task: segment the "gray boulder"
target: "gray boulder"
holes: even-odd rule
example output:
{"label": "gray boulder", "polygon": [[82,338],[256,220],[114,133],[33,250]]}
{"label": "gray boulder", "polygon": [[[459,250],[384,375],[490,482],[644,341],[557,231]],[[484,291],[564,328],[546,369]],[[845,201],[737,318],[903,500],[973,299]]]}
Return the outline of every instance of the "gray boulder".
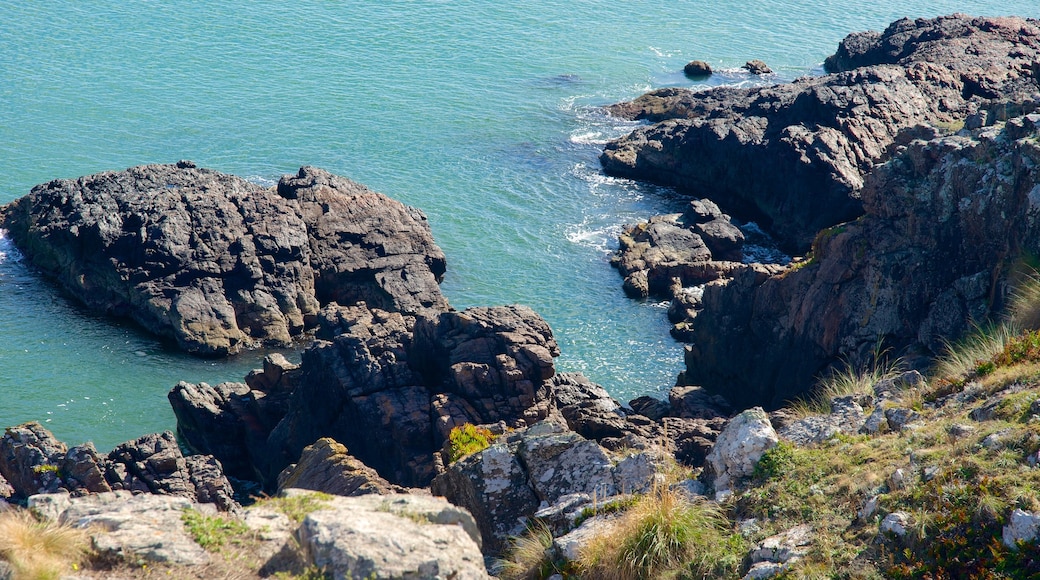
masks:
{"label": "gray boulder", "polygon": [[428,578],[433,579],[489,579],[480,550],[480,538],[472,518],[465,510],[453,506],[442,499],[418,496],[387,496],[337,497],[327,502],[327,506],[309,514],[296,532],[296,537],[309,563],[335,578],[354,579]]}
{"label": "gray boulder", "polygon": [[740,480],[751,476],[759,460],[765,452],[778,444],[779,439],[766,414],[761,408],[756,407],[742,412],[731,420],[719,435],[717,441],[706,459],[706,474],[716,493],[717,497],[730,491]]}
{"label": "gray boulder", "polygon": [[1018,550],[1018,542],[1034,542],[1040,534],[1040,515],[1029,512],[1019,509],[1015,509],[1011,514],[1006,525],[1002,528],[1002,541],[1004,545],[1013,550]]}

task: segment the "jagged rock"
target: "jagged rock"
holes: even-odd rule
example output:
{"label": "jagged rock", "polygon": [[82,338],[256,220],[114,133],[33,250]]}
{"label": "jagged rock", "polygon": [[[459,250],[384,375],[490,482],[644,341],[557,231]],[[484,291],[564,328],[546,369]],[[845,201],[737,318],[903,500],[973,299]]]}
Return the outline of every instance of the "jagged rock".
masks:
{"label": "jagged rock", "polygon": [[808,547],[814,539],[814,534],[811,526],[807,524],[802,524],[784,532],[765,539],[758,543],[748,554],[748,558],[752,564],[768,561],[781,564],[794,562],[808,554]]}
{"label": "jagged rock", "polygon": [[889,490],[893,491],[905,488],[908,483],[908,477],[902,468],[898,468],[892,472],[887,481]]}
{"label": "jagged rock", "polygon": [[922,420],[922,416],[917,412],[911,409],[901,408],[887,408],[884,412],[890,430],[895,431],[902,431],[911,425]]}
{"label": "jagged rock", "polygon": [[13,487],[1,474],[0,477],[0,500],[6,500],[11,498],[16,493]]}
{"label": "jagged rock", "polygon": [[112,491],[105,477],[106,464],[104,460],[98,453],[93,444],[88,443],[70,448],[59,464],[59,472],[64,480],[68,489],[80,492],[99,493]]}
{"label": "jagged rock", "polygon": [[278,482],[279,493],[288,488],[312,490],[342,496],[355,496],[369,494],[389,494],[395,491],[392,485],[380,477],[376,472],[348,454],[346,447],[329,438],[322,438],[304,449],[298,463],[289,466],[279,475]]}
{"label": "jagged rock", "polygon": [[714,419],[718,417],[728,417],[733,414],[733,409],[725,398],[695,386],[675,386],[669,392],[669,401],[673,411],[673,415],[682,418],[707,419]]}
{"label": "jagged rock", "polygon": [[880,400],[871,413],[864,422],[860,429],[860,433],[875,435],[881,433],[883,429],[887,429],[889,424],[885,414],[885,409]]}
{"label": "jagged rock", "polygon": [[489,578],[480,549],[480,537],[470,514],[437,498],[405,495],[391,496],[371,496],[335,497],[324,507],[309,514],[295,533],[309,563],[337,578],[435,578],[480,579]]}
{"label": "jagged rock", "polygon": [[754,59],[746,62],[741,68],[747,70],[750,74],[757,75],[771,74],[774,71],[764,62],[758,59]]}
{"label": "jagged rock", "polygon": [[183,510],[192,509],[193,503],[186,498],[143,494],[132,496],[129,492],[118,491],[73,498],[70,505],[58,518],[58,522],[87,530],[91,537],[93,549],[101,555],[120,558],[134,564],[140,561],[185,565],[201,565],[208,561],[210,555],[186,533],[182,520]]}
{"label": "jagged rock", "polygon": [[447,309],[437,283],[444,272],[444,254],[435,246],[424,214],[326,171],[304,166],[296,176],[284,176],[276,188],[268,188],[181,161],[174,165],[150,165],[43,184],[4,208],[3,226],[29,259],[90,309],[132,319],[150,332],[173,339],[184,350],[203,355],[225,355],[260,343],[287,346],[314,322],[320,304],[336,301],[345,305],[362,299],[373,305],[409,312]]}
{"label": "jagged rock", "polygon": [[698,467],[704,464],[706,458],[713,448],[718,437],[728,421],[722,417],[717,417],[709,420],[666,417],[661,421],[663,433],[667,435],[667,440],[674,443],[674,456],[680,463],[693,467]]}
{"label": "jagged rock", "polygon": [[713,71],[710,65],[703,61],[695,60],[687,63],[684,67],[684,73],[687,77],[694,78],[703,78],[711,75]]}
{"label": "jagged rock", "polygon": [[891,155],[894,144],[913,135],[921,122],[950,125],[979,110],[987,100],[1037,94],[1037,84],[1031,68],[1039,53],[1034,39],[1040,32],[1035,22],[1017,18],[987,19],[956,15],[942,18],[895,21],[883,34],[850,35],[839,47],[826,76],[802,78],[787,84],[746,89],[718,88],[706,91],[672,88],[654,91],[632,102],[608,107],[610,113],[632,119],[643,118],[655,123],[607,145],[601,160],[608,173],[680,187],[756,216],[787,246],[804,252],[818,230],[852,219],[860,213],[858,190],[865,173]]}
{"label": "jagged rock", "polygon": [[649,221],[626,227],[620,237],[620,248],[611,262],[625,278],[625,291],[632,297],[662,296],[670,298],[675,293],[672,286],[690,287],[728,276],[731,271],[741,267],[744,234],[729,221],[729,216],[723,214],[706,220],[689,212],[652,217]]}
{"label": "jagged rock", "polygon": [[[984,319],[1002,308],[1014,259],[1024,253],[1037,253],[1040,227],[1029,193],[1040,183],[1040,147],[1035,142],[1036,127],[1027,118],[1015,118],[1001,127],[981,129],[975,134],[912,142],[898,157],[873,171],[862,190],[867,214],[856,221],[825,231],[818,240],[813,264],[758,283],[740,274],[727,284],[706,286],[693,334],[694,345],[687,354],[684,380],[723,394],[738,406],[759,402],[774,406],[796,395],[835,360],[846,359],[855,364],[869,360],[879,335],[894,350],[940,353],[944,342],[968,330],[972,321]],[[750,360],[740,353],[753,353]]]}
{"label": "jagged rock", "polygon": [[526,306],[475,308],[428,317],[388,312],[360,303],[351,307],[329,306],[322,310],[322,334],[334,339],[316,342],[304,353],[299,367],[264,371],[263,375],[278,374],[276,391],[262,391],[270,381],[254,379],[254,390],[231,385],[223,390],[178,384],[170,396],[184,439],[194,450],[213,454],[235,468],[227,472],[242,479],[259,479],[273,490],[278,473],[297,460],[304,447],[325,436],[345,444],[353,455],[397,485],[426,486],[440,467],[435,457],[453,426],[504,422],[507,427],[519,427],[546,418],[553,405],[548,383],[555,373],[553,359],[560,351],[547,324]]}
{"label": "jagged rock", "polygon": [[644,416],[653,421],[659,421],[672,412],[672,407],[669,402],[648,395],[646,396],[641,396],[629,401],[629,407],[637,414]]}
{"label": "jagged rock", "polygon": [[962,424],[955,424],[950,426],[947,432],[950,437],[953,441],[957,441],[973,435],[977,429],[974,426]]}
{"label": "jagged rock", "polygon": [[763,580],[773,578],[779,576],[790,569],[790,565],[786,563],[778,563],[766,561],[753,564],[745,576],[741,580]]}
{"label": "jagged rock", "polygon": [[474,516],[481,532],[486,551],[496,552],[505,547],[508,538],[519,535],[524,529],[524,518],[535,512],[539,504],[539,500],[528,483],[527,474],[516,456],[515,446],[503,442],[492,445],[483,451],[463,458],[454,463],[432,481],[430,486],[433,493],[447,498],[454,504],[465,508]]}
{"label": "jagged rock", "polygon": [[0,474],[10,483],[16,495],[26,497],[40,493],[53,493],[64,485],[60,476],[59,465],[68,450],[65,444],[57,439],[39,423],[32,422],[13,427],[8,427],[0,441]]}
{"label": "jagged rock", "polygon": [[613,464],[603,448],[573,432],[560,432],[522,439],[518,446],[518,456],[526,468],[530,482],[540,500],[553,503],[560,497],[575,493],[587,493],[602,497],[614,496],[617,492],[614,479]]}
{"label": "jagged rock", "polygon": [[583,508],[605,505],[620,491],[628,493],[643,492],[652,486],[660,466],[660,458],[649,452],[630,454],[616,463],[600,446],[551,422],[546,421],[504,435],[487,449],[464,458],[447,467],[446,471],[432,481],[431,490],[468,509],[475,517],[481,530],[488,553],[497,553],[507,545],[508,538],[521,533],[527,520],[539,513],[550,515],[556,533],[566,532],[574,522],[565,516],[580,513]]}
{"label": "jagged rock", "polygon": [[841,433],[846,433],[850,434],[859,432],[866,420],[862,406],[857,402],[853,396],[831,398],[831,413],[827,415],[811,416],[795,421],[779,430],[778,435],[782,438],[802,446],[821,443]]}
{"label": "jagged rock", "polygon": [[608,515],[589,518],[578,527],[561,536],[554,538],[552,548],[556,554],[569,561],[578,561],[582,550],[593,538],[609,532],[615,523],[613,518]]}
{"label": "jagged rock", "polygon": [[779,439],[762,408],[754,408],[745,411],[733,418],[722,431],[706,459],[706,473],[717,494],[728,492],[740,479],[751,476],[758,461],[766,451],[777,445]]}
{"label": "jagged rock", "polygon": [[1029,512],[1019,509],[1015,509],[1011,514],[1006,525],[1002,528],[1002,541],[1004,545],[1013,550],[1018,550],[1018,542],[1034,542],[1040,534],[1040,515]]}
{"label": "jagged rock", "polygon": [[211,456],[183,456],[172,432],[167,431],[161,434],[150,434],[118,446],[108,454],[105,478],[113,490],[125,490],[130,492],[177,496],[197,503],[213,503],[223,510],[235,509],[234,491],[222,471],[219,462]]}

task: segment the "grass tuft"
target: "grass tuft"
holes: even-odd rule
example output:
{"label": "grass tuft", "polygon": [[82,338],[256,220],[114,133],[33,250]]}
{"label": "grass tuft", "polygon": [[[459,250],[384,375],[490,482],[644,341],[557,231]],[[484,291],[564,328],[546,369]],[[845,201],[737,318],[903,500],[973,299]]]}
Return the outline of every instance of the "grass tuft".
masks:
{"label": "grass tuft", "polygon": [[489,429],[467,423],[453,428],[449,434],[450,449],[449,454],[449,463],[453,463],[463,457],[483,450],[489,447],[496,437]]}
{"label": "grass tuft", "polygon": [[581,577],[620,580],[655,578],[681,574],[694,577],[716,577],[734,574],[746,549],[743,538],[731,531],[728,521],[719,505],[703,500],[689,500],[676,491],[661,487],[642,497],[634,507],[620,516],[609,531],[591,540],[584,548],[577,566],[581,572]]}
{"label": "grass tuft", "polygon": [[535,520],[522,535],[512,539],[511,544],[502,559],[497,561],[496,565],[498,577],[504,580],[537,580],[546,578],[561,571],[561,566],[553,560],[550,553],[553,543],[553,535],[550,529],[541,521]]}
{"label": "grass tuft", "polygon": [[86,531],[54,523],[37,521],[29,512],[21,510],[10,510],[0,514],[0,556],[10,564],[14,571],[13,580],[48,580],[60,578],[64,572],[78,568],[79,564],[87,557],[89,536]]}
{"label": "grass tuft", "polygon": [[992,362],[994,357],[1003,351],[1008,343],[1018,333],[1011,323],[979,327],[959,341],[946,344],[945,353],[938,358],[933,372],[934,378],[956,381],[975,374],[984,375],[991,373],[996,369]]}
{"label": "grass tuft", "polygon": [[810,396],[793,402],[790,407],[798,416],[805,416],[827,414],[831,412],[831,399],[838,397],[865,394],[873,394],[873,387],[880,381],[898,376],[903,371],[903,359],[890,360],[887,355],[887,350],[882,348],[880,340],[875,346],[869,358],[863,365],[856,366],[846,360],[840,367],[832,370],[818,381]]}

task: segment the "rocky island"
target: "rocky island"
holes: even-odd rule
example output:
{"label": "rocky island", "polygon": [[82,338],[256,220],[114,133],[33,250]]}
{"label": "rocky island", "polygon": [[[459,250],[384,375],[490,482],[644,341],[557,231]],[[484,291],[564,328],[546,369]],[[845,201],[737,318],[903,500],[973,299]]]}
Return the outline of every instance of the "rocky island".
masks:
{"label": "rocky island", "polygon": [[[514,305],[453,309],[437,287],[446,266],[422,213],[321,169],[306,167],[269,188],[187,163],[144,166],[44,184],[2,209],[2,224],[33,264],[88,307],[133,321],[195,354],[221,356],[258,345],[305,344],[300,365],[274,354],[240,383],[178,383],[169,393],[178,431],[143,436],[102,455],[90,444],[68,447],[36,422],[8,428],[0,441],[0,496],[30,510],[0,513],[0,526],[38,537],[68,533],[50,575],[76,570],[79,578],[160,574],[179,577],[504,578],[1030,577],[1040,572],[1040,381],[1040,283],[1035,273],[1040,157],[1040,22],[958,16],[897,21],[882,33],[852,33],[826,63],[830,74],[766,88],[664,89],[608,109],[614,114],[653,122],[606,146],[602,159],[607,172],[674,185],[698,196],[676,212],[626,229],[616,260],[630,295],[668,295],[688,346],[685,371],[665,401],[643,396],[623,405],[581,374],[556,372],[559,347],[548,324],[530,308]],[[806,256],[791,264],[746,264],[743,235],[732,216],[757,220],[787,248]],[[0,534],[0,576],[28,577],[38,563]],[[987,319],[995,324],[949,346]],[[880,357],[875,344],[892,349],[901,359]]]}

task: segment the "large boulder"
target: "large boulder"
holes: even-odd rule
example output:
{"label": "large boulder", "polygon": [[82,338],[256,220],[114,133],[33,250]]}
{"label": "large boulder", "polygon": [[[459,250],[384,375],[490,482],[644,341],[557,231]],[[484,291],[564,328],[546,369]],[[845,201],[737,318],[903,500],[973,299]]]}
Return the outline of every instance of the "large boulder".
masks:
{"label": "large boulder", "polygon": [[613,115],[654,122],[606,145],[601,161],[607,173],[676,186],[761,222],[790,250],[804,253],[819,230],[856,217],[863,211],[859,196],[865,173],[891,156],[894,146],[914,138],[921,123],[953,128],[994,101],[1027,99],[1039,94],[1034,64],[1040,57],[1040,28],[1036,21],[1016,18],[990,19],[956,15],[942,18],[895,21],[884,33],[855,34],[846,39],[828,62],[829,76],[804,77],[788,84],[751,88],[719,88],[703,91],[675,88],[657,90],[632,101],[607,108]]}
{"label": "large boulder", "polygon": [[410,495],[370,496],[337,497],[324,501],[324,506],[306,516],[295,535],[308,563],[334,578],[357,579],[429,578],[435,579],[481,580],[489,578],[480,549],[481,539],[472,517],[463,509],[454,506],[442,499]]}
{"label": "large boulder", "polygon": [[341,177],[308,166],[282,179],[276,188],[266,188],[237,177],[179,162],[174,165],[150,165],[45,183],[3,208],[2,225],[33,264],[55,279],[74,297],[95,311],[132,319],[152,333],[173,339],[183,350],[204,355],[223,355],[261,344],[287,346],[314,322],[320,305],[334,300],[349,304],[362,299],[374,305],[410,312],[447,309],[437,283],[444,272],[444,255],[434,243],[424,214]]}
{"label": "large boulder", "polygon": [[740,481],[753,475],[756,466],[764,453],[778,444],[779,439],[766,413],[761,408],[756,407],[744,411],[732,419],[722,431],[706,459],[705,474],[714,488],[717,497],[731,491]]}

